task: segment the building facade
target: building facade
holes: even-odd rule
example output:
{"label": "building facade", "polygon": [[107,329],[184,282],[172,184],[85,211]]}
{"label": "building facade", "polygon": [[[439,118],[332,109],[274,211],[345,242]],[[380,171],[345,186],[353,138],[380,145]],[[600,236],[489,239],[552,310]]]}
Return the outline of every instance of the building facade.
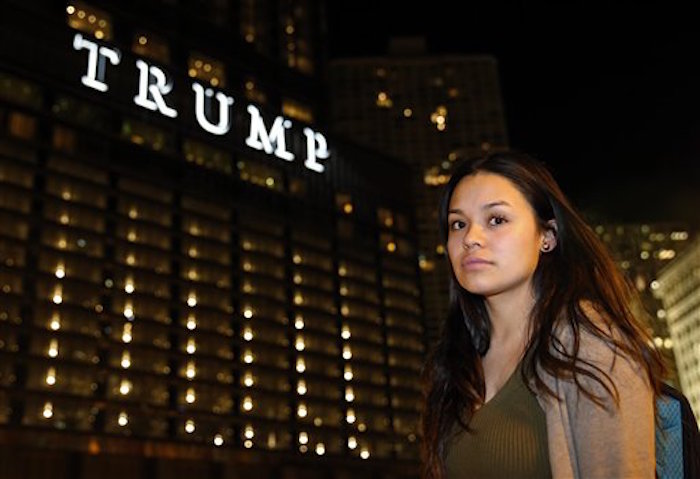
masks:
{"label": "building facade", "polygon": [[655,344],[666,360],[669,371],[668,382],[680,387],[675,352],[676,345],[669,327],[668,310],[652,288],[660,272],[664,268],[687,248],[692,239],[692,232],[688,225],[672,223],[629,224],[593,223],[595,231],[613,255],[620,269],[637,291],[641,302],[636,313],[646,326]]}
{"label": "building facade", "polygon": [[274,1],[51,2],[38,0],[6,2],[0,22],[0,401],[1,469],[4,477],[105,478],[201,477],[205,478],[282,477],[417,476],[418,378],[425,350],[425,330],[408,168],[391,159],[326,133],[317,73],[323,66],[322,2]]}
{"label": "building facade", "polygon": [[335,59],[330,64],[331,117],[334,130],[362,144],[379,150],[402,160],[412,168],[412,199],[415,205],[420,248],[419,257],[430,343],[437,338],[440,323],[446,317],[448,302],[448,274],[445,252],[438,233],[437,208],[442,186],[448,181],[453,164],[460,159],[477,155],[493,149],[506,147],[508,142],[496,59],[490,56],[427,55],[423,38],[394,39],[387,57]]}
{"label": "building facade", "polygon": [[691,404],[697,420],[700,424],[700,239],[695,239],[688,248],[662,270],[653,284],[654,292],[663,303],[673,344],[681,389]]}

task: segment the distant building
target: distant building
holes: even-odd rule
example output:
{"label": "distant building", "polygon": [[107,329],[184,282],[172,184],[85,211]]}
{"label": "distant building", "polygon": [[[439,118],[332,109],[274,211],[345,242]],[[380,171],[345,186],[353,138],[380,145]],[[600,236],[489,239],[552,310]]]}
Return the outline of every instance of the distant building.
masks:
{"label": "distant building", "polygon": [[656,295],[652,287],[660,272],[666,266],[687,248],[692,239],[688,225],[681,224],[651,223],[649,224],[596,224],[594,228],[599,237],[611,251],[618,265],[639,293],[642,304],[643,311],[637,311],[647,325],[655,343],[666,359],[670,370],[669,383],[679,386],[675,352],[677,345],[669,329],[668,310]]}
{"label": "distant building", "polygon": [[476,55],[430,55],[426,53],[425,40],[421,38],[399,38],[392,41],[388,55],[382,57],[341,59],[332,61],[330,67],[331,117],[334,131],[358,142],[396,157],[412,167],[412,200],[416,206],[420,252],[419,257],[430,340],[436,340],[439,324],[447,315],[448,293],[446,258],[438,234],[437,207],[442,186],[448,180],[455,161],[508,145],[496,58],[490,56]]}
{"label": "distant building", "polygon": [[323,70],[323,2],[250,0],[213,2],[165,0],[152,2],[15,0],[4,3],[0,23],[0,430],[2,475],[27,478],[277,478],[418,477],[419,377],[426,345],[414,215],[410,197],[410,169],[389,157],[345,141],[327,132],[319,72]]}
{"label": "distant building", "polygon": [[695,413],[697,419],[700,423],[700,238],[697,238],[691,245],[660,272],[653,286],[655,294],[660,298],[664,305],[677,365],[681,388],[684,393],[688,398]]}

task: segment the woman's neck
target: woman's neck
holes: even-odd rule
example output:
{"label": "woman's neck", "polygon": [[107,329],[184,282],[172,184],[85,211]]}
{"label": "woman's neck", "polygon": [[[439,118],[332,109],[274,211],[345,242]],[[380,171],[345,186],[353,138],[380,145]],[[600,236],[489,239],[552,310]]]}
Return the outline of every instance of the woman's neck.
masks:
{"label": "woman's neck", "polygon": [[523,290],[517,292],[513,292],[507,297],[498,297],[486,298],[486,306],[491,322],[491,339],[492,343],[503,344],[509,344],[518,343],[526,346],[530,333],[530,314],[536,302],[531,290]]}

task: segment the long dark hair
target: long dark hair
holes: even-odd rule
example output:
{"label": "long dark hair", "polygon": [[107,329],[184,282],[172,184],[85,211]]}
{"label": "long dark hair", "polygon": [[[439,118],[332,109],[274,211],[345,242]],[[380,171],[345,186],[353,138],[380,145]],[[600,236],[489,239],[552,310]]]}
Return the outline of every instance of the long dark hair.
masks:
{"label": "long dark hair", "polygon": [[[570,203],[547,168],[539,161],[523,153],[508,151],[495,153],[464,162],[456,166],[440,203],[439,226],[444,244],[447,240],[447,214],[454,189],[461,179],[480,171],[497,174],[511,181],[528,201],[542,230],[550,229],[549,220],[556,221],[557,248],[541,256],[533,277],[535,305],[530,315],[532,333],[522,369],[524,379],[533,378],[537,393],[557,397],[541,378],[536,365],[549,375],[574,380],[582,393],[603,407],[605,399],[584,387],[579,379],[586,377],[598,382],[617,404],[618,391],[605,371],[578,357],[581,327],[600,338],[637,363],[645,370],[654,393],[659,395],[665,367],[648,334],[631,312],[636,292],[618,269],[606,248]],[[446,448],[458,425],[467,430],[475,407],[485,402],[485,386],[481,359],[489,348],[491,325],[483,297],[469,292],[460,287],[448,259],[450,275],[449,314],[442,326],[439,340],[429,357],[423,370],[424,400],[421,423],[424,478],[439,479],[444,477]],[[553,331],[560,326],[570,327],[574,345],[568,353]],[[608,327],[601,327],[581,305],[590,303]],[[613,327],[618,334],[613,335],[609,330]]]}

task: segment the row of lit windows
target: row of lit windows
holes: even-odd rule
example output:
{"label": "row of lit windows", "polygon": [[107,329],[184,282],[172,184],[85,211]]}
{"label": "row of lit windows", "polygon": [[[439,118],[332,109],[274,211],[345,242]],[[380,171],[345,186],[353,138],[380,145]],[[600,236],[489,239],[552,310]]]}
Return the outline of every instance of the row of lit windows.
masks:
{"label": "row of lit windows", "polygon": [[[308,4],[303,6],[294,4],[287,6],[287,15],[280,11],[283,24],[280,32],[285,46],[279,50],[288,66],[308,74],[314,73],[311,46],[311,36]],[[99,40],[108,41],[113,40],[113,22],[109,14],[83,2],[72,2],[66,9],[68,26],[93,36]],[[270,43],[268,36],[269,12],[263,12],[258,5],[243,2],[240,8],[241,35],[246,42],[252,44],[262,53],[269,54]],[[192,53],[188,61],[188,75],[210,84],[215,87],[226,87],[225,63],[200,53]],[[166,40],[152,32],[138,31],[133,36],[131,50],[137,55],[151,58],[162,63],[171,63],[170,48]],[[221,20],[221,15],[213,15],[212,18]]]}
{"label": "row of lit windows", "polygon": [[[48,191],[66,201],[82,202],[104,208],[106,198],[101,190],[90,188],[84,185],[71,184],[66,180],[57,180],[51,179]],[[241,179],[266,187],[282,191],[283,180],[280,172],[262,164],[240,161],[237,163]],[[380,237],[380,244],[383,251],[410,257],[415,253],[412,247],[408,242],[389,233],[382,233]],[[383,228],[395,229],[404,233],[408,231],[408,224],[405,216],[393,213],[385,208],[379,208],[377,212],[377,222]],[[337,210],[346,215],[351,215],[354,211],[352,200],[349,194],[340,193],[336,195]],[[135,136],[131,135],[130,139],[142,145],[142,140],[137,138],[147,138],[161,145],[160,135],[150,131],[153,127],[148,127],[149,131],[144,131]],[[19,136],[26,139],[32,139],[36,131],[35,120],[22,113],[13,112],[11,118],[20,117],[32,123],[32,127]],[[338,231],[341,237],[354,238],[352,227],[348,230],[346,223],[340,223]],[[157,214],[145,214],[145,218],[155,221],[164,226],[168,226],[170,219],[166,216],[164,220]],[[139,217],[138,209],[131,207],[126,211],[130,218],[135,219]],[[200,235],[206,236],[210,228],[204,228]],[[190,154],[187,147],[185,153],[187,158],[196,158]],[[31,181],[29,174],[25,173],[26,181]],[[70,134],[71,130],[61,129],[66,134]],[[231,168],[225,167],[226,173],[231,173]],[[254,172],[262,169],[266,171],[259,174]],[[66,141],[65,144],[73,144],[73,141]],[[120,212],[124,212],[124,208],[120,206]],[[216,160],[217,164],[222,162]]]}
{"label": "row of lit windows", "polygon": [[[42,425],[51,424],[60,429],[69,428],[79,430],[90,431],[93,427],[98,412],[105,416],[105,432],[154,437],[165,437],[169,435],[169,426],[164,416],[154,415],[145,415],[140,411],[128,407],[84,408],[76,408],[69,401],[33,398],[27,401],[27,410],[23,422],[28,425]],[[318,416],[306,426],[300,423],[296,441],[300,452],[307,452],[310,445],[316,454],[322,455],[328,452],[336,454],[343,452],[345,443],[348,450],[365,459],[370,457],[370,450],[381,456],[389,456],[392,449],[399,453],[413,453],[413,451],[405,451],[407,444],[400,442],[391,443],[386,439],[365,435],[366,427],[352,410],[348,410],[347,421],[352,423],[359,422],[355,432],[350,432],[346,439],[341,439],[335,430],[321,427],[328,425]],[[175,434],[179,438],[195,440],[199,442],[209,441],[214,445],[219,447],[233,443],[233,429],[226,426],[222,427],[220,421],[203,416],[185,414],[177,424]],[[281,450],[293,448],[291,435],[287,430],[274,425],[251,422],[244,422],[240,428],[240,442],[246,448],[258,447]],[[417,436],[412,431],[405,435],[409,444],[415,442]],[[410,420],[415,423],[415,417]],[[314,427],[307,429],[313,423]]]}

